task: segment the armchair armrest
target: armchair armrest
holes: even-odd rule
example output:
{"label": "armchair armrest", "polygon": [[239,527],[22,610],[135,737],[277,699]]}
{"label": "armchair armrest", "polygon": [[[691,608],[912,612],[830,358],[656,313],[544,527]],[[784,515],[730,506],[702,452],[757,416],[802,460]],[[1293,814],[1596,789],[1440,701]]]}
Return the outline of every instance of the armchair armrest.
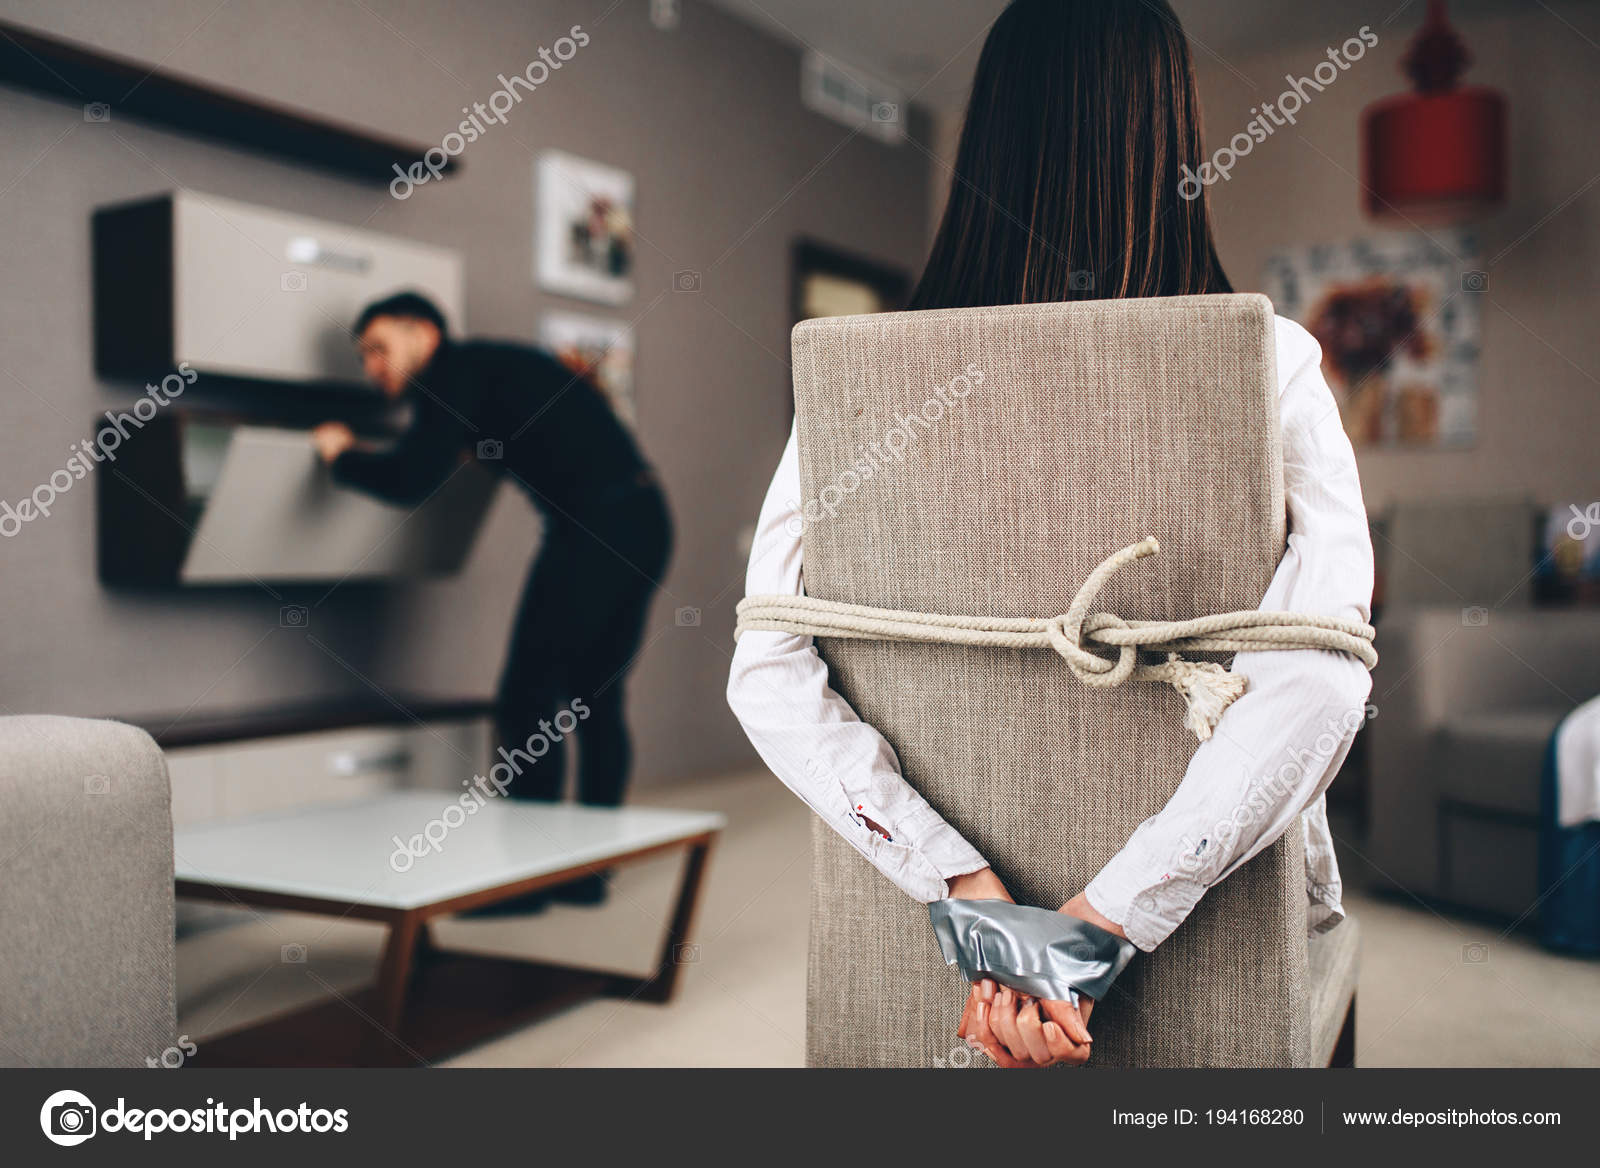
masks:
{"label": "armchair armrest", "polygon": [[159,748],[145,731],[121,723],[50,716],[0,717],[0,854],[6,869],[0,883],[0,948],[0,1065],[45,1067],[142,1066],[172,1045],[175,1031],[173,845],[167,768]]}

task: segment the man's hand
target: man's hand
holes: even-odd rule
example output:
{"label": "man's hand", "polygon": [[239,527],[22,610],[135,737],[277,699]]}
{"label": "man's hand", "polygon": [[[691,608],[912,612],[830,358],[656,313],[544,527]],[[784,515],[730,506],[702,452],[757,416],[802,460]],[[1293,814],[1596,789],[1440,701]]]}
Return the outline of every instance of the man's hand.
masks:
{"label": "man's hand", "polygon": [[1042,1068],[1060,1063],[1082,1065],[1089,1060],[1091,1039],[1085,1024],[1094,1002],[1083,997],[1081,1009],[1067,1001],[1041,1000],[998,985],[991,979],[983,978],[973,984],[956,1035],[984,1052],[1001,1067],[1012,1069]]}
{"label": "man's hand", "polygon": [[311,441],[317,453],[325,464],[331,464],[346,450],[355,445],[356,440],[352,431],[345,423],[334,421],[323,423],[314,428],[311,434]]}

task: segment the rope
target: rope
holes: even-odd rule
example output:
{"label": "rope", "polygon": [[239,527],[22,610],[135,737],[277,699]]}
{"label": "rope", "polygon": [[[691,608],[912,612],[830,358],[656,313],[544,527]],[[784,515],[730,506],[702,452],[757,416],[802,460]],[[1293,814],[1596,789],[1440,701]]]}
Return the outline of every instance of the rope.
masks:
{"label": "rope", "polygon": [[[1185,660],[1181,652],[1223,652],[1319,649],[1350,654],[1370,669],[1377,663],[1370,624],[1311,614],[1251,610],[1212,615],[1181,621],[1126,620],[1108,613],[1089,613],[1089,608],[1113,575],[1130,563],[1159,552],[1156,539],[1149,537],[1106,558],[1083,582],[1065,614],[1045,619],[959,616],[878,608],[794,595],[748,596],[737,605],[736,638],[748,631],[761,630],[835,638],[942,643],[975,646],[1055,650],[1079,680],[1093,687],[1114,687],[1130,681],[1158,681],[1172,684],[1188,705],[1185,724],[1204,742],[1224,711],[1246,689],[1246,679],[1214,663]],[[1167,659],[1154,665],[1139,662],[1139,650],[1167,651]],[[1085,647],[1089,642],[1115,650],[1115,658],[1102,656]]]}

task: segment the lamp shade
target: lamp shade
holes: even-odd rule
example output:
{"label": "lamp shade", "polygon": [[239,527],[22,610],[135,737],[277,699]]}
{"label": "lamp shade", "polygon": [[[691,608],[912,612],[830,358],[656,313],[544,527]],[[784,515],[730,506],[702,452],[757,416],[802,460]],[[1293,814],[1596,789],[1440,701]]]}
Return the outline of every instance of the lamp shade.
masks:
{"label": "lamp shade", "polygon": [[1427,18],[1401,65],[1417,86],[1416,91],[1381,100],[1368,107],[1362,115],[1362,165],[1367,213],[1374,217],[1439,222],[1469,218],[1497,206],[1505,199],[1507,162],[1506,102],[1500,93],[1482,87],[1457,87],[1457,79],[1470,57],[1445,17],[1443,0],[1430,0]]}

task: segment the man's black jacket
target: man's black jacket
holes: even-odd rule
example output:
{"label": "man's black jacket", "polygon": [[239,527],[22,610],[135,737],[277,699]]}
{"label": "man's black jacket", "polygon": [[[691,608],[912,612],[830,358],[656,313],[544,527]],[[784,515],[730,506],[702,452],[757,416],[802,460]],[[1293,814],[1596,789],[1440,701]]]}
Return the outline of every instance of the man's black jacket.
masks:
{"label": "man's black jacket", "polygon": [[436,491],[467,458],[476,458],[486,470],[509,477],[527,491],[535,504],[552,519],[581,516],[588,506],[647,476],[649,468],[627,428],[618,420],[599,389],[543,351],[511,343],[481,341],[443,342],[426,368],[414,380],[415,413],[408,428],[391,448],[379,451],[347,450],[331,466],[336,480],[399,504],[416,505]]}

